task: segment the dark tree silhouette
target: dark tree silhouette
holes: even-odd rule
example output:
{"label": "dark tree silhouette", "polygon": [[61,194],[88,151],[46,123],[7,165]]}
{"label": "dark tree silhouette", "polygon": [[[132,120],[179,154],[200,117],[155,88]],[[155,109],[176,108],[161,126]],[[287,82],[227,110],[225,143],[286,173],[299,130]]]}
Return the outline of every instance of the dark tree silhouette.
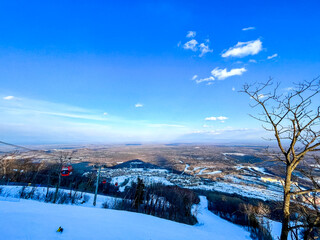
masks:
{"label": "dark tree silhouette", "polygon": [[137,180],[137,184],[135,194],[133,204],[133,206],[137,211],[139,207],[139,205],[143,203],[144,193],[144,189],[145,187],[142,179],[138,178]]}

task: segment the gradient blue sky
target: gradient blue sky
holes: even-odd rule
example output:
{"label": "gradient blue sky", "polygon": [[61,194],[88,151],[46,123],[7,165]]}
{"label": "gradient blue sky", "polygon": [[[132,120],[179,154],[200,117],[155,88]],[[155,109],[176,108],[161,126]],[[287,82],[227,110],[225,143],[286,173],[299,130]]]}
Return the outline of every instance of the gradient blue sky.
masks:
{"label": "gradient blue sky", "polygon": [[[255,113],[249,106],[250,98],[238,92],[245,82],[265,81],[271,76],[280,83],[283,91],[299,81],[312,79],[320,74],[320,28],[318,12],[320,8],[320,1],[212,1],[22,1],[1,1],[0,6],[0,124],[1,140],[17,143],[71,143],[166,142],[209,142],[257,140],[264,135],[259,123],[249,117],[247,113]],[[214,81],[202,81],[210,76]],[[198,43],[193,47],[194,40]]]}

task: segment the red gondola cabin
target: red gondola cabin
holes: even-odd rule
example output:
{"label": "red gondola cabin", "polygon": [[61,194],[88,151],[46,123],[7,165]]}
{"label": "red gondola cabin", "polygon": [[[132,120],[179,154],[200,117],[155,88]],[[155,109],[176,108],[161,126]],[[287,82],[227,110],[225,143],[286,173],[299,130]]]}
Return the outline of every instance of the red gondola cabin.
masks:
{"label": "red gondola cabin", "polygon": [[70,165],[68,166],[63,166],[61,170],[61,176],[70,176],[72,173],[72,166]]}

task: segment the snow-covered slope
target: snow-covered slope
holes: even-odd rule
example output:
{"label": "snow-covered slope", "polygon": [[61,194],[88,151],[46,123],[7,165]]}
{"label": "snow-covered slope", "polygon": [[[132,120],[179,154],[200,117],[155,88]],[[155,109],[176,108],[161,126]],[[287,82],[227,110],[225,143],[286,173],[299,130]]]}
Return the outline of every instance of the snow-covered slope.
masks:
{"label": "snow-covered slope", "polygon": [[[22,190],[22,186],[0,186],[1,187],[0,196],[0,203],[1,205],[1,200],[6,200],[10,199],[10,201],[19,201],[20,199],[20,195]],[[30,193],[28,192],[34,191],[34,199],[38,199],[38,200],[43,202],[47,191],[47,187],[26,187],[24,190],[25,193]],[[72,194],[77,194],[78,196],[83,195],[87,197],[87,201],[84,203],[79,203],[84,199],[80,199],[74,203],[77,205],[88,207],[93,207],[93,204],[94,194],[90,193],[84,193],[72,191]],[[96,206],[99,207],[103,207],[103,204],[106,203],[111,206],[115,203],[115,201],[119,200],[118,198],[106,196],[104,195],[98,195],[97,199],[96,200]],[[71,190],[61,189],[58,191],[61,193],[65,193],[69,194]],[[55,188],[49,188],[49,192],[53,193],[55,192]]]}
{"label": "snow-covered slope", "polygon": [[[49,240],[53,239],[64,240],[98,239],[127,240],[133,239],[146,240],[176,240],[180,239],[189,240],[206,240],[213,239],[218,240],[231,239],[235,240],[239,239],[250,239],[249,234],[242,228],[224,220],[207,210],[207,201],[205,197],[201,197],[201,201],[197,208],[199,224],[193,226],[182,224],[148,215],[129,212],[97,208],[74,206],[76,205],[59,205],[46,203],[30,200],[10,201],[6,201],[5,198],[0,199],[0,239],[13,240],[24,239],[22,240],[44,239]],[[65,229],[62,234],[55,232],[60,225]]]}

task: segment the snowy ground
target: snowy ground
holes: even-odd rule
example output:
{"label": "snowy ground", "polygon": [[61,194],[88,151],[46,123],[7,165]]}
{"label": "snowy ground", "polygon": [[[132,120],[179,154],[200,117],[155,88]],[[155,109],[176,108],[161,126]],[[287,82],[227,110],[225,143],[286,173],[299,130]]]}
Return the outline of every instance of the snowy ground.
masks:
{"label": "snowy ground", "polygon": [[[57,240],[72,239],[97,239],[128,240],[132,239],[147,240],[161,240],[165,239],[204,240],[214,239],[218,240],[231,239],[250,239],[249,234],[242,228],[218,217],[212,213],[207,208],[207,201],[205,197],[200,197],[201,201],[198,207],[198,217],[199,224],[193,226],[182,224],[148,215],[129,212],[106,209],[87,207],[83,207],[72,205],[61,205],[45,203],[31,200],[23,200],[13,201],[9,198],[0,198],[0,238],[8,240],[22,240],[44,239],[49,240],[53,239]],[[62,234],[55,232],[60,225],[65,229]]]}
{"label": "snowy ground", "polygon": [[[1,190],[0,197],[0,203],[1,205],[1,201],[13,201],[17,202],[20,201],[20,193],[23,187],[19,186],[6,186],[0,185]],[[104,203],[107,203],[108,205],[112,205],[117,199],[118,198],[101,195],[98,195],[96,202],[96,206],[98,207],[102,207]],[[38,188],[34,188],[35,189],[34,196],[38,195],[39,201],[44,201],[47,189],[46,187],[36,187]],[[86,195],[88,201],[82,204],[81,205],[82,206],[88,207],[92,207],[93,205],[94,194],[88,193],[83,193],[83,195]],[[25,193],[30,192],[33,188],[34,187],[26,187],[24,191],[27,192]],[[60,192],[70,193],[70,190],[59,189]],[[49,191],[53,193],[55,192],[55,188],[49,188]],[[77,192],[76,194],[81,194],[81,192]],[[80,205],[81,199],[78,203]],[[76,192],[72,192],[73,194]]]}

